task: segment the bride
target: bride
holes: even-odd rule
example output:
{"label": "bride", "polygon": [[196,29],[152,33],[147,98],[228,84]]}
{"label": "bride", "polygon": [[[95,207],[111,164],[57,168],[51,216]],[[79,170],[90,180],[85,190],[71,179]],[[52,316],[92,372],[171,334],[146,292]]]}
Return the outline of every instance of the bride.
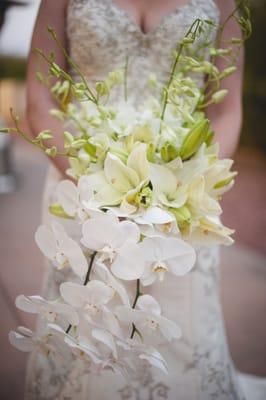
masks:
{"label": "bride", "polygon": [[[65,362],[42,357],[35,352],[29,360],[26,399],[69,399],[104,400],[129,399],[150,400],[154,399],[207,400],[240,400],[244,399],[237,382],[236,375],[228,350],[219,300],[219,247],[199,247],[197,251],[197,262],[192,272],[179,280],[167,279],[159,285],[154,284],[151,290],[158,298],[167,317],[178,322],[182,329],[183,338],[175,344],[162,345],[160,350],[168,360],[170,373],[165,375],[141,367],[129,384],[123,378],[109,372],[96,376],[86,375],[80,362]],[[145,97],[146,74],[153,72],[157,75],[163,85],[168,77],[171,61],[171,54],[178,40],[182,39],[189,26],[197,18],[212,19],[219,25],[234,9],[234,0],[223,1],[205,0],[61,0],[55,2],[42,0],[31,46],[40,48],[46,53],[54,51],[57,63],[66,69],[65,60],[47,34],[47,24],[54,28],[61,42],[66,47],[89,81],[97,81],[104,78],[110,70],[121,67],[126,57],[130,56],[128,82],[131,104],[136,105],[139,92]],[[220,146],[222,157],[230,157],[234,152],[238,139],[241,122],[242,55],[239,56],[238,72],[224,81],[223,88],[230,90],[230,94],[221,105],[211,106],[207,111]],[[49,93],[35,78],[36,70],[46,69],[32,53],[29,60],[28,77],[28,119],[33,135],[48,127],[56,134],[53,144],[62,149],[60,134],[63,128],[48,112],[54,105]],[[52,217],[45,213],[53,196],[56,183],[63,178],[67,166],[67,159],[55,158],[49,172],[44,199],[44,220]],[[61,272],[50,269],[44,287],[44,297],[52,299],[58,295],[59,284],[64,278]],[[224,39],[239,36],[238,28],[232,20],[226,27]],[[39,324],[39,329],[45,328]]]}

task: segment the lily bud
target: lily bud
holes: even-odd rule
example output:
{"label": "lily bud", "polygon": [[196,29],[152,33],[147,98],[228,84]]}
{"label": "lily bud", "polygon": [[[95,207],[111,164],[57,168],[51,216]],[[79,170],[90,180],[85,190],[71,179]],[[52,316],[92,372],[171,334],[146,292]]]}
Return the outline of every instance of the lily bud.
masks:
{"label": "lily bud", "polygon": [[191,219],[191,214],[187,206],[183,205],[185,206],[183,206],[179,208],[170,208],[169,210],[175,217],[178,224],[189,223],[190,223]]}
{"label": "lily bud", "polygon": [[149,143],[147,146],[147,157],[148,161],[153,163],[154,161],[155,151],[155,147],[153,143]]}
{"label": "lily bud", "polygon": [[183,161],[184,160],[189,159],[199,148],[205,141],[209,130],[209,122],[207,119],[203,119],[195,124],[194,126],[187,135],[184,140],[180,150],[180,155]]}
{"label": "lily bud", "polygon": [[88,141],[88,142],[84,144],[83,148],[88,155],[94,158],[96,157],[96,150],[97,150],[96,146]]}
{"label": "lily bud", "polygon": [[163,160],[163,161],[168,162],[172,161],[174,159],[178,156],[178,151],[176,147],[172,144],[170,143],[166,143],[161,149],[161,156]]}

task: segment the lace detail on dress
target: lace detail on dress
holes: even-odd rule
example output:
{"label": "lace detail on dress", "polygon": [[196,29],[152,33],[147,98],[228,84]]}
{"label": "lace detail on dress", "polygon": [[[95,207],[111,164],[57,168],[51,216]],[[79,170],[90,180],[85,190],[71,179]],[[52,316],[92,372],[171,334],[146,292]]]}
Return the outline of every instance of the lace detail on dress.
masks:
{"label": "lace detail on dress", "polygon": [[[123,67],[127,56],[129,57],[128,78],[128,85],[129,101],[136,103],[140,93],[145,94],[148,76],[151,72],[156,74],[161,84],[165,83],[170,71],[172,54],[179,40],[183,38],[188,29],[196,18],[211,19],[218,23],[219,19],[219,10],[212,0],[205,1],[199,0],[190,0],[188,4],[177,8],[163,18],[159,24],[151,31],[144,34],[127,12],[116,4],[113,0],[70,0],[68,11],[68,25],[67,30],[71,54],[74,59],[81,68],[85,76],[92,81],[104,79],[110,70]],[[119,99],[122,94],[122,89],[114,100]]]}

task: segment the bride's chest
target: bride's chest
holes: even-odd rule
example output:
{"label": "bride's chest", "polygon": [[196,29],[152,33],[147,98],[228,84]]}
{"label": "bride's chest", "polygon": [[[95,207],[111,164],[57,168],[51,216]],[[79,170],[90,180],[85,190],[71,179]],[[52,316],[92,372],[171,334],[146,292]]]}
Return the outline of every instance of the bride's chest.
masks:
{"label": "bride's chest", "polygon": [[162,18],[155,27],[151,29],[148,33],[144,33],[140,27],[130,14],[115,3],[115,0],[69,0],[67,16],[67,33],[71,53],[75,60],[82,68],[86,67],[88,75],[99,73],[109,70],[118,66],[124,61],[126,56],[137,59],[138,58],[146,59],[146,62],[161,63],[163,59],[169,66],[169,59],[173,50],[176,46],[178,40],[182,39],[189,27],[196,18],[213,19],[218,22],[218,12],[217,8],[212,0],[189,0],[187,4],[177,7]]}

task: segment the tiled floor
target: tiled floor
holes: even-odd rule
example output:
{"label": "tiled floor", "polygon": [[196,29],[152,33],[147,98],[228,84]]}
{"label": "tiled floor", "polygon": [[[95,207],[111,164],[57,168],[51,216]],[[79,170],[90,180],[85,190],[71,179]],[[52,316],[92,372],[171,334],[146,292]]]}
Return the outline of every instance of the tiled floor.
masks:
{"label": "tiled floor", "polygon": [[[21,293],[34,294],[39,292],[41,284],[42,268],[42,258],[34,242],[33,236],[40,219],[40,209],[42,189],[47,163],[46,159],[37,151],[30,149],[21,142],[17,142],[15,149],[16,168],[19,179],[17,193],[0,196],[0,212],[1,230],[0,249],[1,253],[0,284],[0,310],[2,318],[1,324],[0,349],[1,353],[0,374],[0,400],[14,399],[18,400],[22,399],[25,359],[24,355],[11,348],[7,339],[8,331],[20,324],[33,324],[33,320],[26,315],[17,312],[13,304],[15,297]],[[246,247],[236,246],[224,250],[224,254],[222,266],[222,294],[223,306],[232,354],[237,365],[247,372],[258,372],[266,374],[264,341],[266,336],[266,297],[266,267],[264,257],[256,251],[251,251]],[[242,152],[238,157],[238,165],[241,172],[235,191],[229,194],[224,205],[226,211],[225,220],[238,230],[237,238],[239,243],[251,246],[261,252],[266,252],[266,241],[263,237],[266,227],[265,200],[265,177],[263,173],[263,166],[264,160],[258,156],[253,160]]]}

